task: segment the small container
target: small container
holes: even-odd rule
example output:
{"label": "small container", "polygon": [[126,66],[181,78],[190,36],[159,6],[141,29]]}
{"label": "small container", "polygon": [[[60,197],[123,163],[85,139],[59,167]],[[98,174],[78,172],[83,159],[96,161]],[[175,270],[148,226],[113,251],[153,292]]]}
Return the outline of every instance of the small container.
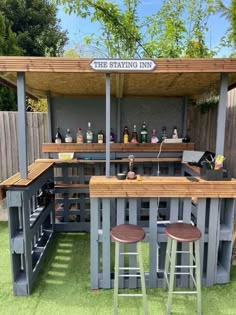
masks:
{"label": "small container", "polygon": [[116,177],[118,178],[116,179],[122,180],[126,179],[126,174],[124,173],[117,173]]}

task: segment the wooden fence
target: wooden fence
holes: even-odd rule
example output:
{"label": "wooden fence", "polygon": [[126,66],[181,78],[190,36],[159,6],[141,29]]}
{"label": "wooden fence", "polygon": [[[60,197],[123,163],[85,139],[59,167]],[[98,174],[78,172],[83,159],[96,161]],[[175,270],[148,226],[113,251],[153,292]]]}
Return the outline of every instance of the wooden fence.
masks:
{"label": "wooden fence", "polygon": [[[202,113],[201,107],[196,105],[197,106],[190,106],[188,110],[188,119],[187,128],[191,141],[195,143],[195,149],[198,150],[203,151],[207,150],[215,152],[216,136],[217,112],[217,107],[211,107],[206,111]],[[235,160],[236,152],[236,89],[232,89],[228,94],[228,104],[226,118],[225,141],[225,152],[226,160],[223,165],[230,171],[231,176],[236,177],[236,158]]]}
{"label": "wooden fence", "polygon": [[[18,129],[17,112],[0,112],[0,182],[9,177],[15,173],[19,171],[18,154]],[[48,128],[47,113],[27,113],[27,142],[28,160],[28,164],[31,164],[34,160],[44,156],[41,152],[41,144],[44,142],[48,142]]]}

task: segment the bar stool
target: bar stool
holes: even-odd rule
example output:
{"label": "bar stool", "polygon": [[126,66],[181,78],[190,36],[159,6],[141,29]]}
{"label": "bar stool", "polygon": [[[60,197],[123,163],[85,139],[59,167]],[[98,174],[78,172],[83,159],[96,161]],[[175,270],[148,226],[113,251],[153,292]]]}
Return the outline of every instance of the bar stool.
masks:
{"label": "bar stool", "polygon": [[[168,239],[166,252],[165,263],[163,286],[164,290],[166,290],[168,285],[169,288],[167,304],[167,310],[166,314],[169,315],[171,312],[172,300],[173,294],[197,294],[197,314],[200,315],[201,313],[201,287],[200,264],[200,257],[199,240],[201,237],[201,233],[199,229],[191,224],[181,223],[174,223],[172,224],[168,224],[165,231],[167,235]],[[195,290],[191,291],[174,291],[174,276],[178,274],[179,275],[183,274],[190,275],[190,285],[191,289],[195,284]],[[189,265],[179,266],[176,265],[176,253],[182,253],[189,254]],[[185,242],[189,244],[189,251],[177,251],[177,243],[183,243]],[[187,268],[190,272],[175,272],[175,268]],[[193,243],[195,249],[193,253]],[[195,275],[193,270],[195,269]]]}
{"label": "bar stool", "polygon": [[[141,251],[141,241],[145,238],[145,233],[143,229],[135,225],[129,224],[122,224],[112,228],[111,232],[111,236],[115,243],[115,268],[114,291],[114,314],[116,315],[118,311],[118,296],[129,297],[129,296],[136,297],[143,297],[144,314],[148,313],[147,307],[147,303],[144,272],[142,252]],[[123,274],[119,274],[119,270],[139,270],[139,274],[132,275],[132,277],[141,277],[141,288],[142,294],[119,294],[118,290],[119,282],[119,277],[126,277],[131,275]],[[124,267],[120,268],[119,259],[120,255],[138,255],[139,268],[133,267]],[[137,243],[137,252],[127,253],[129,252],[120,253],[120,243],[125,244],[132,244]]]}

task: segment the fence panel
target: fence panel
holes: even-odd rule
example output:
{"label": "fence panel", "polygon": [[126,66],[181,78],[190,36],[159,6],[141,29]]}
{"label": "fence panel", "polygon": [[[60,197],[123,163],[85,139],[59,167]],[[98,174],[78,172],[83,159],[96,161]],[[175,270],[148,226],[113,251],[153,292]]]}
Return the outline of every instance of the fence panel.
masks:
{"label": "fence panel", "polygon": [[[0,182],[4,180],[19,171],[18,154],[18,127],[17,112],[0,112]],[[37,113],[33,112],[31,113],[27,113],[27,141],[28,161],[28,165],[35,161],[34,160],[38,158],[43,157],[43,153],[41,151],[41,144],[44,142],[48,142],[48,126],[47,113]]]}

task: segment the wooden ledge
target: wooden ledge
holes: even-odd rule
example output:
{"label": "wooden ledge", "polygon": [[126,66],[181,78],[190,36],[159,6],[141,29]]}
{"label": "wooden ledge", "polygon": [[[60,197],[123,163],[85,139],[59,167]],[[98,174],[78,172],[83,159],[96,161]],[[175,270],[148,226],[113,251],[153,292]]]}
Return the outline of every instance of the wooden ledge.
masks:
{"label": "wooden ledge", "polygon": [[[127,143],[129,144],[119,143],[112,143],[110,146],[110,151],[113,152],[154,152],[158,153],[161,148],[161,152],[181,152],[185,150],[194,150],[194,143],[167,143],[159,144],[161,143],[153,144],[149,143],[143,144],[140,143],[136,144]],[[91,144],[85,143],[81,144],[73,143],[64,143],[60,144],[50,143],[43,143],[42,146],[42,152],[45,153],[71,152],[82,152],[80,153],[92,152],[97,153],[106,151],[106,144],[99,144],[95,143]]]}
{"label": "wooden ledge", "polygon": [[20,178],[20,174],[19,172],[4,181],[0,184],[0,200],[4,199],[6,196],[6,189],[10,187],[26,187],[29,185],[54,164],[50,162],[46,163],[42,163],[36,162],[38,163],[34,163],[29,166],[28,167],[28,174],[27,179],[24,179]]}

